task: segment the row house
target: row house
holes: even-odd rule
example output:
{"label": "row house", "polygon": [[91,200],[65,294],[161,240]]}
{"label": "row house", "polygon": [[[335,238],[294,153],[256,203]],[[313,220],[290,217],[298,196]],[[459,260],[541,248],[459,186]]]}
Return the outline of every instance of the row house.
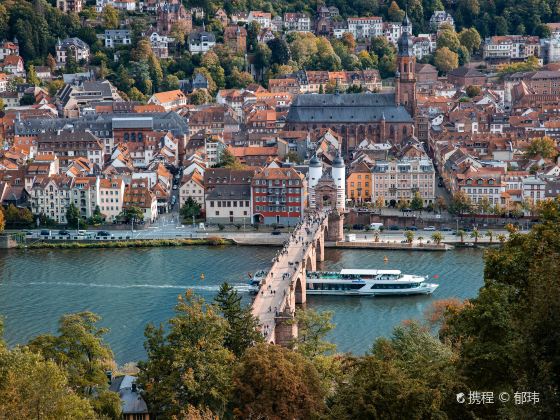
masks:
{"label": "row house", "polygon": [[494,36],[485,39],[483,47],[483,57],[485,61],[508,62],[511,60],[524,60],[532,56],[536,57],[540,57],[540,42],[539,37],[535,36],[509,35],[503,36]]}
{"label": "row house", "polygon": [[381,17],[372,16],[370,17],[350,17],[347,19],[348,31],[350,33],[354,36],[355,39],[362,39],[371,38],[383,35],[383,21]]}
{"label": "row house", "polygon": [[228,150],[239,160],[241,164],[253,167],[260,167],[267,166],[271,162],[278,157],[278,147],[261,147],[257,146],[239,147],[232,147],[230,146]]}
{"label": "row house", "polygon": [[419,34],[418,36],[412,37],[413,45],[413,52],[417,59],[420,60],[434,53],[437,47],[437,43],[435,34]]}
{"label": "row house", "polygon": [[77,63],[82,62],[88,62],[90,55],[90,49],[88,45],[83,41],[78,38],[74,37],[72,38],[68,38],[61,41],[59,39],[55,47],[56,51],[56,61],[58,67],[63,67],[67,62],[69,54],[70,56],[71,54]]}
{"label": "row house", "polygon": [[198,169],[194,169],[192,172],[187,175],[184,175],[180,182],[179,193],[179,205],[183,206],[189,198],[191,198],[200,205],[203,212],[205,208],[205,197],[204,178],[202,173]]}
{"label": "row house", "polygon": [[134,207],[140,208],[143,214],[143,221],[154,223],[158,215],[158,202],[155,193],[150,189],[148,180],[144,178],[140,179],[135,179],[131,181],[130,185],[127,186],[124,192],[123,209]]}
{"label": "row house", "polygon": [[221,105],[219,106],[211,106],[203,107],[190,113],[188,118],[189,132],[192,134],[196,133],[202,130],[212,135],[222,135],[225,133],[234,133],[240,131],[239,122],[235,120],[233,110],[226,106]]}
{"label": "row house", "polygon": [[65,129],[54,133],[50,132],[39,134],[37,138],[37,149],[39,154],[54,154],[59,158],[61,170],[67,170],[70,161],[78,157],[82,157],[86,158],[93,163],[99,165],[103,165],[104,160],[103,155],[104,148],[99,139],[90,132],[86,131],[76,131],[72,129]]}
{"label": "row house", "polygon": [[371,201],[371,197],[372,189],[371,184],[372,176],[371,169],[365,162],[361,162],[352,167],[347,177],[346,184],[346,189],[347,199],[358,202],[367,202]]}
{"label": "row house", "polygon": [[400,159],[375,161],[375,164],[371,168],[371,200],[375,201],[380,198],[384,201],[385,205],[393,207],[400,202],[410,202],[418,192],[421,197],[425,206],[435,202],[435,171],[432,161],[426,156],[420,158],[412,157],[414,158],[404,157]]}
{"label": "row house", "polygon": [[70,194],[70,201],[78,210],[81,217],[88,218],[92,217],[96,208],[100,202],[100,179],[96,177],[75,177]]}
{"label": "row house", "polygon": [[71,192],[74,182],[73,178],[60,175],[37,177],[33,183],[29,190],[30,195],[31,209],[32,213],[36,215],[44,215],[58,223],[67,224],[66,216],[66,212],[70,204],[71,196]]}
{"label": "row house", "polygon": [[22,57],[18,55],[7,55],[0,63],[0,71],[16,76],[25,77],[26,74],[24,66],[24,61]]}
{"label": "row house", "polygon": [[290,93],[294,95],[300,93],[300,86],[297,79],[292,77],[285,77],[287,78],[273,79],[269,79],[269,85],[268,90],[272,93],[276,93],[285,92]]}
{"label": "row house", "polygon": [[257,110],[248,116],[246,120],[246,129],[248,133],[260,133],[273,134],[277,133],[279,129],[277,121],[277,114],[275,110]]}
{"label": "row house", "polygon": [[304,13],[285,13],[283,19],[283,27],[286,32],[311,32],[311,18]]}
{"label": "row house", "polygon": [[305,177],[293,168],[281,168],[267,167],[257,172],[253,178],[251,186],[252,190],[253,210],[253,223],[276,224],[296,225],[303,218],[305,208],[306,186]]}
{"label": "row house", "polygon": [[136,0],[96,0],[96,5],[95,5],[97,13],[102,13],[105,7],[110,6],[118,10],[121,10],[127,12],[132,12],[136,10]]}
{"label": "row house", "polygon": [[252,224],[251,197],[251,181],[255,174],[255,170],[240,170],[224,168],[213,168],[205,171],[204,176],[206,219],[207,223],[221,224]]}
{"label": "row house", "polygon": [[509,204],[506,198],[506,184],[503,180],[503,176],[506,171],[502,168],[477,168],[469,167],[466,171],[456,174],[457,182],[457,190],[465,193],[469,198],[472,204],[476,206],[481,203],[484,199],[488,199],[490,204],[495,205],[507,206]]}

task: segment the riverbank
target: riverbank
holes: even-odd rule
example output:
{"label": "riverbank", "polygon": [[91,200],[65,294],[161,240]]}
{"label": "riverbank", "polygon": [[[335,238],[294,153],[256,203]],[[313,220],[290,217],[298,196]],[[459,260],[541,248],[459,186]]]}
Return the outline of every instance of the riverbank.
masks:
{"label": "riverbank", "polygon": [[194,246],[200,245],[209,246],[221,246],[234,244],[234,241],[218,237],[208,237],[210,238],[192,239],[142,239],[118,241],[71,241],[57,242],[41,241],[28,244],[19,244],[17,248],[22,249],[71,249],[104,248],[138,248],[161,247],[171,247]]}
{"label": "riverbank", "polygon": [[438,244],[432,243],[409,243],[362,241],[340,241],[335,243],[337,248],[345,248],[349,249],[353,248],[360,249],[372,249],[395,250],[401,250],[436,251],[444,251],[453,249],[452,245],[442,243]]}

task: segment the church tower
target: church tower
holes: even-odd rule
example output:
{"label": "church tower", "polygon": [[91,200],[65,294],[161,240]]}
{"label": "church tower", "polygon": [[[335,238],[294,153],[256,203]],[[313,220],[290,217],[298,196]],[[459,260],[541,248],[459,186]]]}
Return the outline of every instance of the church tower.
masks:
{"label": "church tower", "polygon": [[[416,105],[416,87],[415,68],[416,58],[414,54],[412,38],[409,32],[403,30],[402,34],[398,41],[397,67],[397,71],[395,75],[395,98],[397,105],[401,105],[405,107],[412,117],[414,117]],[[404,28],[411,28],[410,20],[406,14],[401,26]]]}

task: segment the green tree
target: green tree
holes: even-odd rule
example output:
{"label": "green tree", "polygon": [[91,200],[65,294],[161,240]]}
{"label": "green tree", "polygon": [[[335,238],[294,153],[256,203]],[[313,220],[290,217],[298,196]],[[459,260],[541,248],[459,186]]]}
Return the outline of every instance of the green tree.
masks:
{"label": "green tree", "polygon": [[464,241],[464,237],[466,233],[464,230],[461,229],[457,231],[457,234],[460,238],[460,242],[463,243]]}
{"label": "green tree", "polygon": [[408,230],[404,233],[405,235],[406,242],[412,245],[414,238],[414,232],[410,230]]}
{"label": "green tree", "polygon": [[52,360],[45,360],[39,355],[34,354],[24,349],[16,349],[9,351],[0,349],[0,417],[8,419],[65,419],[88,420],[96,417],[88,400],[76,394],[68,383],[64,369]]}
{"label": "green tree", "polygon": [[175,309],[175,316],[169,320],[168,332],[165,332],[161,324],[158,329],[152,325],[147,325],[145,333],[146,339],[145,346],[148,358],[138,365],[140,371],[138,377],[139,385],[145,392],[146,401],[155,415],[168,418],[179,413],[189,404],[197,408],[208,408],[218,415],[224,414],[232,384],[232,373],[234,354],[224,347],[228,327],[227,322],[216,311],[214,305],[207,305],[190,290],[180,297]]}
{"label": "green tree", "polygon": [[441,232],[434,232],[431,236],[432,240],[438,245],[442,242],[443,238],[443,236]]}
{"label": "green tree", "polygon": [[117,29],[119,26],[119,13],[114,7],[110,5],[106,5],[104,8],[102,13],[103,25],[106,29]]}
{"label": "green tree", "polygon": [[223,317],[227,322],[228,326],[225,337],[224,346],[231,351],[238,357],[242,356],[247,349],[257,343],[261,342],[263,338],[258,329],[258,321],[252,314],[251,307],[241,304],[242,296],[230,285],[226,281],[220,286],[220,290],[214,299],[215,303]]}
{"label": "green tree", "polygon": [[201,207],[199,203],[191,197],[188,197],[186,201],[181,208],[180,213],[184,220],[191,220],[193,217],[196,218],[200,215]]}
{"label": "green tree", "polygon": [[79,67],[72,49],[70,49],[66,57],[65,70],[66,73],[75,73],[78,71]]}
{"label": "green tree", "polygon": [[556,157],[558,154],[558,150],[555,141],[551,138],[547,136],[535,138],[531,141],[531,143],[527,151],[527,155],[533,157],[540,156],[546,159],[550,159]]}
{"label": "green tree", "polygon": [[491,243],[493,242],[493,238],[494,234],[492,230],[487,230],[485,234],[485,237],[486,235],[489,239],[490,244]]}
{"label": "green tree", "polygon": [[434,63],[437,69],[442,72],[448,72],[458,67],[459,66],[458,55],[447,47],[437,48],[434,58]]}
{"label": "green tree", "polygon": [[221,153],[220,156],[219,163],[214,167],[221,167],[234,169],[238,169],[242,168],[242,166],[238,158],[233,155],[229,149],[230,148],[224,148]]}
{"label": "green tree", "polygon": [[272,54],[270,48],[266,44],[262,43],[258,43],[256,47],[255,53],[254,64],[260,75],[262,80],[263,71],[266,67],[270,65],[270,62]]}
{"label": "green tree", "polygon": [[441,49],[445,47],[454,52],[457,52],[461,44],[457,35],[454,30],[450,29],[444,29],[439,33],[437,40],[437,50]]}
{"label": "green tree", "polygon": [[121,215],[126,220],[124,221],[131,222],[132,220],[136,221],[140,221],[144,219],[144,214],[141,208],[140,208],[136,206],[129,206],[122,209]]}
{"label": "green tree", "polygon": [[293,341],[292,346],[300,353],[308,359],[312,360],[320,356],[330,354],[336,349],[336,345],[325,340],[326,335],[336,326],[331,321],[334,312],[327,311],[319,313],[310,309],[296,311],[296,316],[295,321],[298,326],[298,335]]}
{"label": "green tree", "polygon": [[470,235],[472,239],[473,238],[475,242],[476,245],[478,243],[478,239],[480,236],[480,231],[479,233],[478,229],[473,229],[473,230]]}
{"label": "green tree", "polygon": [[67,225],[71,228],[78,228],[78,226],[81,221],[81,217],[78,208],[72,203],[70,203],[70,204],[66,211],[66,215]]}
{"label": "green tree", "polygon": [[38,78],[37,73],[35,69],[35,66],[31,64],[28,69],[27,75],[27,79],[29,83],[35,86],[39,86],[41,84],[41,80]]}
{"label": "green tree", "polygon": [[449,206],[449,212],[454,215],[460,215],[468,212],[471,208],[472,204],[470,198],[464,191],[460,190],[453,195],[452,200]]}
{"label": "green tree", "polygon": [[391,3],[387,13],[390,20],[390,21],[395,22],[400,22],[404,19],[405,13],[399,6],[396,1],[393,0]]}
{"label": "green tree", "polygon": [[240,418],[269,418],[273,419],[314,418],[320,417],[325,411],[324,399],[325,392],[317,371],[314,366],[301,355],[295,352],[278,346],[263,343],[247,349],[234,373],[234,387],[232,401],[233,411],[239,414]]}
{"label": "green tree", "polygon": [[418,211],[423,209],[424,205],[424,204],[423,200],[419,192],[415,192],[413,199],[411,201],[410,206],[412,210]]}
{"label": "green tree", "polygon": [[474,28],[465,28],[458,34],[458,38],[460,42],[460,44],[467,48],[470,53],[477,51],[480,47],[481,43],[481,38],[479,32]]}
{"label": "green tree", "polygon": [[467,87],[466,90],[467,95],[471,98],[473,98],[477,96],[481,93],[481,89],[479,86],[475,86],[471,85]]}

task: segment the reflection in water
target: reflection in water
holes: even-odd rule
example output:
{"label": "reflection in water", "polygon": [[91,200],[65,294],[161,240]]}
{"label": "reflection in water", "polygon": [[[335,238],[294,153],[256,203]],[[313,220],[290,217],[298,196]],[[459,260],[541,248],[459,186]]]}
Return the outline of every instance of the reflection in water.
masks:
{"label": "reflection in water", "polygon": [[[91,310],[103,316],[103,325],[111,328],[107,338],[119,363],[143,358],[143,329],[148,322],[160,323],[172,316],[177,297],[187,287],[206,299],[212,299],[222,281],[230,281],[249,300],[247,289],[247,274],[268,266],[275,249],[264,247],[226,247],[222,248],[186,247],[174,248],[67,250],[37,250],[0,252],[0,314],[5,316],[5,336],[10,344],[22,343],[39,334],[56,330],[58,318],[64,313]],[[433,300],[446,297],[473,297],[482,283],[482,252],[473,249],[441,252],[354,250],[326,249],[326,260],[317,269],[337,271],[343,268],[375,268],[398,269],[408,273],[433,276],[437,273],[440,286],[432,296],[386,297],[382,298],[368,297],[308,296],[307,306],[319,310],[333,310],[336,327],[329,338],[337,344],[339,350],[362,353],[370,347],[375,337],[390,334],[393,327],[405,319],[420,318]]]}

